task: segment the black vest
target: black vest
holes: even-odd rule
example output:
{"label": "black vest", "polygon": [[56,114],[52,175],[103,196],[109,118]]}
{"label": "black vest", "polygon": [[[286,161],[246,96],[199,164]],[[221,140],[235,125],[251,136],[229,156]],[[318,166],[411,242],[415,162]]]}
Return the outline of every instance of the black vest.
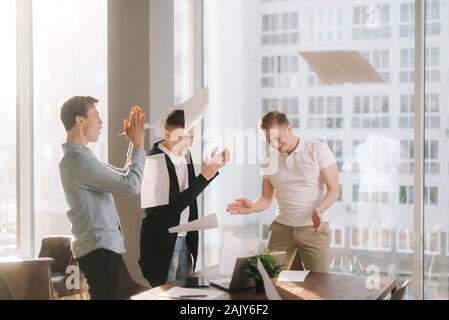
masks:
{"label": "black vest", "polygon": [[[170,181],[169,186],[169,204],[145,209],[144,217],[141,225],[140,244],[140,257],[139,264],[143,274],[153,288],[158,285],[165,284],[177,237],[177,233],[168,233],[169,228],[179,225],[181,212],[188,206],[190,210],[189,221],[198,219],[198,215],[197,198],[209,183],[202,175],[195,176],[194,168],[190,152],[186,156],[188,170],[189,188],[180,193],[175,167],[168,155],[165,155],[166,162]],[[186,238],[187,245],[193,257],[193,270],[195,270],[197,260],[198,246],[198,231],[188,232]],[[152,155],[164,153],[157,146],[160,142],[156,142],[148,155]]]}

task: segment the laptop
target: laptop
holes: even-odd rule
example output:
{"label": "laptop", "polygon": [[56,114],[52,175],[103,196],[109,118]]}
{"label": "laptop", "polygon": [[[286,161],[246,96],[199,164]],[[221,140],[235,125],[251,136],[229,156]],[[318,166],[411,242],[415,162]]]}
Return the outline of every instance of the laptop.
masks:
{"label": "laptop", "polygon": [[[255,283],[254,279],[248,276],[244,273],[244,269],[247,259],[253,255],[246,256],[238,257],[235,264],[231,277],[227,277],[218,279],[209,279],[209,283],[214,286],[227,291],[231,291],[251,288],[255,287]],[[273,253],[278,263],[283,264],[285,259],[286,254],[283,250],[282,252],[275,252]]]}

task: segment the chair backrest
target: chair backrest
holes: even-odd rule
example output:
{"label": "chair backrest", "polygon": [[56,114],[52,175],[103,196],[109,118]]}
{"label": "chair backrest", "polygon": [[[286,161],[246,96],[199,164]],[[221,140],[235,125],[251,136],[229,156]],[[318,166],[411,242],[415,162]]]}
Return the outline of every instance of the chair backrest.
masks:
{"label": "chair backrest", "polygon": [[55,261],[51,258],[35,258],[31,259],[21,259],[9,261],[0,261],[0,274],[6,284],[4,288],[7,286],[14,299],[21,300],[47,300],[52,299],[52,286],[50,274],[51,272],[51,264]]}
{"label": "chair backrest", "polygon": [[65,273],[67,266],[74,263],[73,254],[71,247],[71,236],[47,236],[42,239],[42,243],[39,255],[40,258],[45,257],[53,258],[55,261],[51,267],[52,273]]}
{"label": "chair backrest", "polygon": [[406,280],[401,286],[397,288],[392,292],[390,300],[402,300],[408,285],[412,282],[410,280]]}
{"label": "chair backrest", "polygon": [[11,291],[8,285],[1,275],[0,276],[0,300],[13,300],[13,296]]}

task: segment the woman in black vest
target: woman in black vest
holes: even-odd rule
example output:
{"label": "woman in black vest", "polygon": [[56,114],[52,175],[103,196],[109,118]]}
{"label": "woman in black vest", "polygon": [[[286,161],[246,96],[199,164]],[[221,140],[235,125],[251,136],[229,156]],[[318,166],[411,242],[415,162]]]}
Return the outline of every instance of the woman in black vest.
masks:
{"label": "woman in black vest", "polygon": [[229,161],[229,152],[225,150],[217,155],[213,153],[209,162],[202,165],[201,174],[195,175],[194,168],[189,150],[193,141],[193,128],[184,134],[184,110],[176,110],[167,115],[165,122],[165,140],[155,143],[149,154],[153,155],[165,153],[165,158],[169,179],[169,204],[145,209],[144,217],[142,222],[140,240],[140,258],[139,262],[143,275],[153,287],[181,278],[185,277],[195,269],[198,249],[198,231],[177,234],[168,232],[169,228],[198,219],[198,211],[196,199],[214,178],[218,175],[218,171]]}

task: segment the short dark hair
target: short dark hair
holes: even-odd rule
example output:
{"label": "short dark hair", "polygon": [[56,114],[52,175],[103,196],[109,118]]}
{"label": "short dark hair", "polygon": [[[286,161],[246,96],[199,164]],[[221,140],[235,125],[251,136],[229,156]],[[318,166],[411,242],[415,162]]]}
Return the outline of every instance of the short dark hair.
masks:
{"label": "short dark hair", "polygon": [[266,130],[270,128],[274,125],[284,125],[282,124],[290,125],[290,123],[286,114],[281,112],[275,111],[271,111],[266,113],[260,118],[259,123],[259,128],[262,129]]}
{"label": "short dark hair", "polygon": [[68,131],[73,128],[75,124],[77,116],[87,117],[87,113],[99,100],[90,96],[73,96],[63,103],[62,107],[61,105],[60,116],[61,120],[67,132]]}
{"label": "short dark hair", "polygon": [[168,130],[179,128],[184,128],[185,124],[184,111],[180,109],[179,109],[172,111],[166,116],[165,121],[165,129]]}

